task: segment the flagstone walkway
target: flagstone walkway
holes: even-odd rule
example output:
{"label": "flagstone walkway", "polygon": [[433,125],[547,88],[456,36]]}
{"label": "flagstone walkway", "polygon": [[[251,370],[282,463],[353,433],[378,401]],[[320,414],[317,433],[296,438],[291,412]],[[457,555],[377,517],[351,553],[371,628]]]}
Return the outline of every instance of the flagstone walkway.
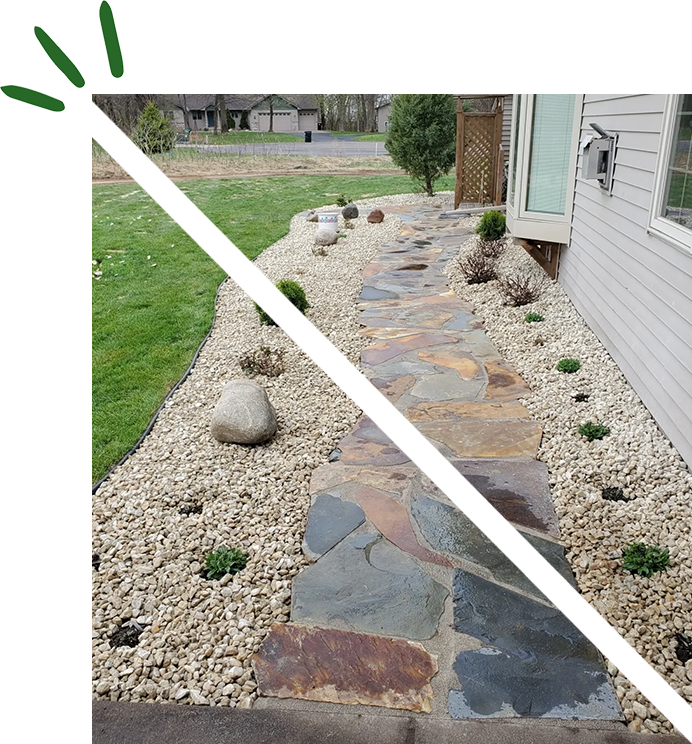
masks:
{"label": "flagstone walkway", "polygon": [[[273,625],[253,662],[260,695],[255,707],[278,705],[285,699],[378,706],[460,719],[512,717],[622,721],[621,710],[598,651],[415,466],[365,415],[311,478],[312,499],[303,550],[314,562],[294,579],[290,623]],[[382,245],[374,261],[366,267],[359,307],[363,334],[373,339],[360,358],[366,375],[567,580],[575,582],[559,541],[559,528],[550,495],[546,465],[534,459],[543,431],[517,399],[529,392],[524,381],[498,354],[471,308],[450,291],[443,269],[469,235],[456,216],[418,206],[392,208],[407,224],[397,241]]]}

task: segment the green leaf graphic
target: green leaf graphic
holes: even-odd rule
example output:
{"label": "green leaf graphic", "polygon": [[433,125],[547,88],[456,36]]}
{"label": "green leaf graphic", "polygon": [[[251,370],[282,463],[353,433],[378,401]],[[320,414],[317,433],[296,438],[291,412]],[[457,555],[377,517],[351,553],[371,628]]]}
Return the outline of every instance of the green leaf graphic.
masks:
{"label": "green leaf graphic", "polygon": [[101,4],[99,14],[111,72],[114,77],[121,77],[123,74],[123,61],[112,11],[108,3],[104,0]]}
{"label": "green leaf graphic", "polygon": [[49,96],[34,90],[18,86],[3,86],[0,88],[7,96],[26,103],[53,111],[59,112],[65,110],[65,104],[60,100]]}
{"label": "green leaf graphic", "polygon": [[81,88],[85,83],[84,79],[76,67],[67,56],[45,31],[36,25],[34,30],[37,38],[43,48],[54,63],[76,87]]}

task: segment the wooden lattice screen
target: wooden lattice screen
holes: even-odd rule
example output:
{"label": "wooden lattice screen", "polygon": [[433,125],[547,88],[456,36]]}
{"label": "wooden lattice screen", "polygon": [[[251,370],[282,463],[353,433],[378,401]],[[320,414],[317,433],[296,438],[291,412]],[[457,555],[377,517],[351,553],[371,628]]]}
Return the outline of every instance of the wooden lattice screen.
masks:
{"label": "wooden lattice screen", "polygon": [[500,147],[502,128],[502,101],[500,97],[493,113],[466,113],[462,111],[460,99],[457,116],[457,158],[455,196],[455,209],[460,203],[501,204],[502,172],[504,164]]}

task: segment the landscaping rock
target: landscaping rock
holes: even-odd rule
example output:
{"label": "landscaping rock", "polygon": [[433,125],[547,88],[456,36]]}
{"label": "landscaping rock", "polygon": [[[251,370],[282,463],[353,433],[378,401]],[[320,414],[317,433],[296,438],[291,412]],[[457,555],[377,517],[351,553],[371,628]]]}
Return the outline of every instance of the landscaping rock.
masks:
{"label": "landscaping rock", "polygon": [[315,210],[309,210],[307,213],[306,217],[306,221],[311,222],[318,222],[318,212]]}
{"label": "landscaping rock", "polygon": [[316,232],[314,238],[316,246],[317,245],[323,246],[335,244],[338,240],[338,236],[335,230],[327,227],[320,227]]}
{"label": "landscaping rock", "polygon": [[256,383],[248,380],[233,380],[227,384],[215,409],[211,424],[211,434],[219,441],[228,443],[255,444],[267,441],[276,433],[277,427],[276,414],[263,387]]}
{"label": "landscaping rock", "polygon": [[342,215],[344,219],[353,219],[358,217],[359,213],[358,209],[356,205],[351,203],[346,206],[342,209]]}
{"label": "landscaping rock", "polygon": [[376,209],[371,211],[367,218],[367,222],[375,224],[380,223],[384,220],[384,214],[381,209]]}

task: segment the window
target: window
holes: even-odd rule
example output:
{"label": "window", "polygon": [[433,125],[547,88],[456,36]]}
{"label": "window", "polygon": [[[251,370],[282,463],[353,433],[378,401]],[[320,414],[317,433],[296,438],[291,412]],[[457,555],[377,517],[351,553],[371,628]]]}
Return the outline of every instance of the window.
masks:
{"label": "window", "polygon": [[668,96],[664,113],[655,182],[653,192],[650,227],[650,231],[680,247],[692,250],[692,94],[678,94]]}
{"label": "window", "polygon": [[203,112],[200,110],[192,110],[192,116],[193,120],[202,120],[203,118]]}
{"label": "window", "polygon": [[517,163],[518,146],[519,136],[519,131],[521,112],[521,107],[522,95],[516,95],[514,102],[514,128],[512,165],[511,178],[511,182],[509,198],[510,204],[514,204],[514,196],[516,183]]}

